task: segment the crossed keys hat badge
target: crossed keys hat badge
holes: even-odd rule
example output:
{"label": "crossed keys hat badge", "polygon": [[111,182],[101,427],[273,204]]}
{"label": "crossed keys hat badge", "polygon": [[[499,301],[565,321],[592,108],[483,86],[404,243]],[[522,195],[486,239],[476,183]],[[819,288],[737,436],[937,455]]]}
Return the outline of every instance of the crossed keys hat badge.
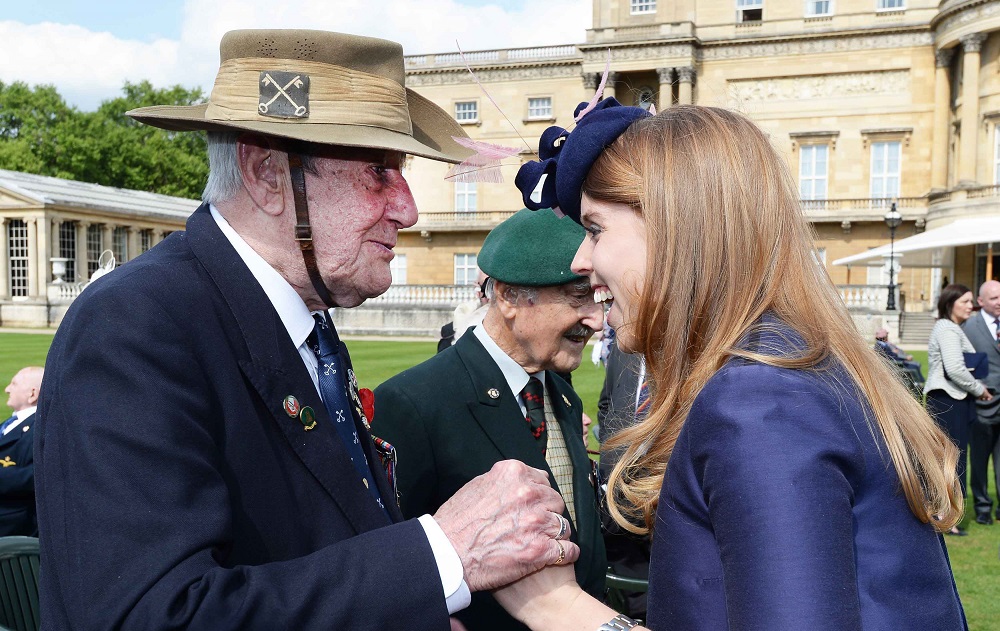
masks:
{"label": "crossed keys hat badge", "polygon": [[260,88],[258,110],[261,115],[279,118],[306,118],[309,114],[309,76],[301,73],[274,71],[261,71],[260,76]]}

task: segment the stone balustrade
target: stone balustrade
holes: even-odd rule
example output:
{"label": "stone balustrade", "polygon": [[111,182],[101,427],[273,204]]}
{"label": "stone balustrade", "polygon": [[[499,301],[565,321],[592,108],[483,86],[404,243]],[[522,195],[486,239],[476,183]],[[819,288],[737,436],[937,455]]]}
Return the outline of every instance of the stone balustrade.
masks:
{"label": "stone balustrade", "polygon": [[422,68],[427,68],[453,66],[464,66],[466,61],[470,64],[484,63],[493,64],[512,62],[560,59],[575,57],[579,57],[580,53],[575,45],[565,45],[561,46],[550,46],[504,49],[474,51],[464,52],[465,62],[461,53],[449,53],[405,56],[405,64],[408,69],[418,70]]}
{"label": "stone balustrade", "polygon": [[[849,285],[837,285],[837,289],[845,305],[852,311],[884,312],[888,297],[888,285],[851,284]],[[896,284],[896,304],[898,310],[902,310],[903,306],[900,297],[901,285]]]}
{"label": "stone balustrade", "polygon": [[392,285],[385,294],[365,301],[365,306],[384,305],[398,305],[435,307],[442,306],[455,307],[462,303],[476,298],[475,285]]}

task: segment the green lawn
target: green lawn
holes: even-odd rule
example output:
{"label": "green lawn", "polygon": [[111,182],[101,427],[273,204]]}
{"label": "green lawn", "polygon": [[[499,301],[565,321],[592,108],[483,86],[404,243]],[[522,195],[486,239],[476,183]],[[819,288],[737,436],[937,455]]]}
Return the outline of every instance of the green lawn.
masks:
{"label": "green lawn", "polygon": [[[946,537],[956,578],[972,631],[983,631],[996,627],[996,620],[1000,619],[1000,567],[998,552],[1000,548],[1000,524],[987,527],[976,524],[970,517],[964,521],[969,537]],[[406,342],[355,340],[348,339],[353,361],[361,387],[374,388],[383,381],[404,369],[428,358],[435,352],[435,342]],[[0,383],[6,385],[14,373],[23,365],[42,364],[53,335],[0,333]],[[596,419],[597,402],[604,372],[590,363],[588,351],[582,365],[573,375],[574,385],[584,402],[586,411],[591,417]],[[915,358],[923,364],[926,376],[926,351],[911,351]],[[972,515],[971,501],[966,514]],[[995,495],[991,475],[991,491]]]}

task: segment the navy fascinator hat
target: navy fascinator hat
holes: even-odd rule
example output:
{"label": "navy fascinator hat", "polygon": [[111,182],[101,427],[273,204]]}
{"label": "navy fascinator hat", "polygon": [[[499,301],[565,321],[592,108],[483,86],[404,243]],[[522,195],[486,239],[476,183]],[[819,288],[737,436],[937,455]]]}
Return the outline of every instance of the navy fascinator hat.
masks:
{"label": "navy fascinator hat", "polygon": [[[538,155],[541,160],[528,162],[521,166],[515,179],[515,184],[521,192],[526,207],[535,210],[557,207],[576,222],[580,223],[580,207],[582,186],[593,164],[605,148],[611,144],[636,120],[650,116],[649,112],[642,108],[622,105],[614,98],[605,98],[583,116],[572,131],[556,126],[549,127],[540,138]],[[582,103],[576,108],[574,116],[587,107],[589,103]]]}

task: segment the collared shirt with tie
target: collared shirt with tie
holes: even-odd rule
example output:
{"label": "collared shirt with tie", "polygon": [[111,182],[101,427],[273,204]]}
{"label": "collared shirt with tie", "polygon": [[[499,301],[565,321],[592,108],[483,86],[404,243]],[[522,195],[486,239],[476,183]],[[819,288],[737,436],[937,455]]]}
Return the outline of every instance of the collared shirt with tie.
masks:
{"label": "collared shirt with tie", "polygon": [[[492,339],[483,326],[477,326],[472,331],[482,344],[484,348],[497,364],[504,376],[521,409],[522,416],[527,416],[527,408],[521,394],[530,378],[538,378],[544,385],[545,427],[546,443],[544,447],[545,458],[569,512],[571,520],[576,525],[573,478],[573,467],[560,425],[553,411],[550,389],[548,385],[546,370],[530,375],[501,349]],[[524,426],[524,431],[531,435],[531,425],[520,419],[511,420]]]}

